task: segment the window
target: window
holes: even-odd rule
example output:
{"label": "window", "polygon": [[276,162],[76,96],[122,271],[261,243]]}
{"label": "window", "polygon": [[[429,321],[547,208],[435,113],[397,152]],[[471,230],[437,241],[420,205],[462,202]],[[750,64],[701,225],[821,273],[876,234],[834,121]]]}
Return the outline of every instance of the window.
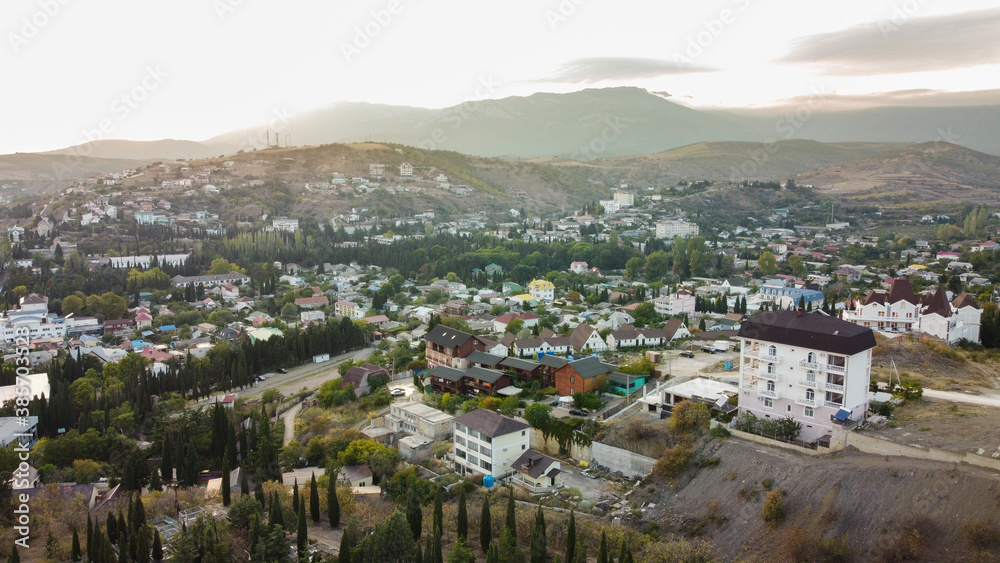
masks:
{"label": "window", "polygon": [[526,450],[526,445],[522,444],[522,450]]}
{"label": "window", "polygon": [[786,412],[791,412],[792,408],[791,405],[786,405]]}
{"label": "window", "polygon": [[816,373],[811,370],[807,372],[806,377],[807,381],[811,383],[815,383],[816,379]]}
{"label": "window", "polygon": [[526,431],[524,430],[522,430],[521,436],[525,436],[526,435]]}
{"label": "window", "polygon": [[776,391],[775,390],[775,383],[772,381],[768,381],[767,384],[767,391],[772,392]]}
{"label": "window", "polygon": [[776,369],[774,365],[769,363],[767,366],[767,374],[772,375],[776,374]]}
{"label": "window", "polygon": [[816,399],[815,398],[815,391],[810,388],[806,390],[806,399],[811,401]]}
{"label": "window", "polygon": [[575,383],[575,376],[572,376],[571,374],[570,381],[571,383]]}
{"label": "window", "polygon": [[570,395],[571,395],[575,394],[575,390],[576,389],[572,388],[570,390]]}
{"label": "window", "polygon": [[807,417],[812,418],[814,415],[814,409],[811,407],[805,407],[804,410],[804,416]]}
{"label": "window", "polygon": [[764,402],[765,407],[770,408],[774,407],[773,406],[773,402],[771,398],[766,398],[765,397]]}
{"label": "window", "polygon": [[777,351],[776,346],[772,345],[768,347],[768,355],[771,356],[777,356]]}

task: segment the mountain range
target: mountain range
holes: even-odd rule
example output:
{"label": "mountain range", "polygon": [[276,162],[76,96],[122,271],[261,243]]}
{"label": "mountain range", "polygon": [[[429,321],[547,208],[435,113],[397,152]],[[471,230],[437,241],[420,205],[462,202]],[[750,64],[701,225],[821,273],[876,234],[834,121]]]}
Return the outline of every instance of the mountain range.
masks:
{"label": "mountain range", "polygon": [[[702,142],[729,141],[773,142],[798,139],[832,142],[915,142],[946,141],[991,154],[1000,154],[1000,105],[931,107],[885,107],[848,111],[824,111],[823,99],[808,101],[789,111],[745,110],[738,113],[690,108],[639,88],[588,89],[566,94],[537,93],[529,96],[466,102],[443,110],[363,103],[340,103],[287,118],[270,130],[265,126],[244,128],[203,141],[166,140],[149,142],[97,141],[86,148],[90,156],[103,158],[152,159],[203,158],[273,145],[275,138],[299,146],[370,140],[403,144],[430,150],[449,150],[477,156],[522,159],[542,157],[557,157],[583,161],[624,156],[647,155]],[[81,147],[69,147],[49,154],[81,154]]]}

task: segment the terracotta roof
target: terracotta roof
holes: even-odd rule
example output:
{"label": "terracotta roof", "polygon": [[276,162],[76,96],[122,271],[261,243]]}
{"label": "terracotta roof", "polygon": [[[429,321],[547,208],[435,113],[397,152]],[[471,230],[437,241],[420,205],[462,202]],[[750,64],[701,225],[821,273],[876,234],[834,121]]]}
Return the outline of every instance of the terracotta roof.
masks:
{"label": "terracotta roof", "polygon": [[955,297],[951,304],[956,308],[971,307],[979,309],[978,303],[976,303],[975,298],[971,295],[964,292]]}
{"label": "terracotta roof", "polygon": [[739,337],[796,346],[838,354],[853,355],[875,347],[876,343],[872,330],[837,318],[828,316],[818,311],[807,313],[791,310],[782,310],[759,314],[743,323],[738,333]]}
{"label": "terracotta roof", "polygon": [[919,304],[919,300],[915,295],[908,279],[904,278],[897,278],[892,282],[887,301],[891,304],[897,303],[901,301],[905,301],[912,304]]}
{"label": "terracotta roof", "polygon": [[527,429],[530,427],[527,424],[501,415],[488,409],[479,408],[455,418],[454,423],[463,425],[469,428],[492,438]]}
{"label": "terracotta roof", "polygon": [[937,314],[943,317],[950,317],[952,312],[951,307],[947,299],[946,291],[944,285],[939,285],[937,291],[931,294],[924,294],[922,301],[924,308],[921,314]]}

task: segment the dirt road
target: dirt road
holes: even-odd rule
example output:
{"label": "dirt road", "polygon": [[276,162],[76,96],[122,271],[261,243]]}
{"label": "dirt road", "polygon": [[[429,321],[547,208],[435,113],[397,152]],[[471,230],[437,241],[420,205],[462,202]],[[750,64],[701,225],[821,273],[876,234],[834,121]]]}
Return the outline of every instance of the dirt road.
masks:
{"label": "dirt road", "polygon": [[930,389],[924,389],[923,396],[927,398],[942,400],[953,401],[985,406],[1000,408],[1000,397],[993,395],[974,395],[965,393],[946,391],[941,391]]}

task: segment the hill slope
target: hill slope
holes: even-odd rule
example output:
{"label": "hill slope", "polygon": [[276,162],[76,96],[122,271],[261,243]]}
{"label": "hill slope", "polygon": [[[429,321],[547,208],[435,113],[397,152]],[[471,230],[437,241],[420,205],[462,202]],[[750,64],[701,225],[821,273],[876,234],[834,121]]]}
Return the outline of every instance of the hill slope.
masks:
{"label": "hill slope", "polygon": [[151,160],[144,160],[113,158],[97,158],[55,154],[34,154],[18,153],[10,155],[0,155],[0,183],[12,183],[27,193],[45,193],[62,189],[76,181],[89,176],[121,171],[126,168],[136,168],[149,164]]}

